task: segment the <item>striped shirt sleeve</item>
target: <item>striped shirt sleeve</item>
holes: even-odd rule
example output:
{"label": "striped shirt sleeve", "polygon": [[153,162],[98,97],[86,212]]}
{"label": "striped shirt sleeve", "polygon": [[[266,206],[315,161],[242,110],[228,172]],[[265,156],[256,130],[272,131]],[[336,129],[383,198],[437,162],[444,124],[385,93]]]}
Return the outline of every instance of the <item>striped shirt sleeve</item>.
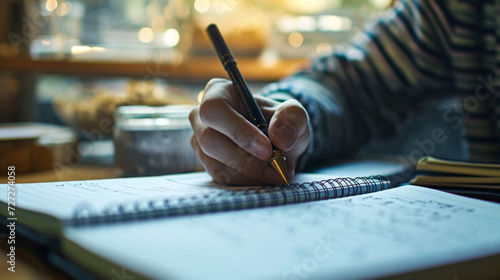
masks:
{"label": "striped shirt sleeve", "polygon": [[348,155],[370,140],[394,134],[400,126],[403,120],[415,110],[420,101],[447,96],[456,93],[447,47],[446,30],[450,25],[441,13],[446,10],[441,1],[409,1],[401,1],[365,28],[365,31],[357,35],[348,47],[338,47],[330,55],[319,57],[311,63],[310,67],[263,89],[262,94],[273,99],[282,100],[289,98],[296,98],[308,111],[313,137],[304,158],[314,161]]}

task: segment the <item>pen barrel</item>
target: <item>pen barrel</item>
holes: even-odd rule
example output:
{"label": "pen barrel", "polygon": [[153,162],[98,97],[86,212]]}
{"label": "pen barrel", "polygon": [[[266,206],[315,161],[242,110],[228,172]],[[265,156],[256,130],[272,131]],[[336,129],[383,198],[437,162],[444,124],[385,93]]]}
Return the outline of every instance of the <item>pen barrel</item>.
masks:
{"label": "pen barrel", "polygon": [[[238,68],[236,62],[223,38],[215,24],[212,24],[207,27],[207,32],[227,73],[228,73],[235,89],[249,116],[251,122],[269,138],[267,123],[252,94],[249,89]],[[273,168],[286,185],[289,183],[285,161],[284,153],[278,149],[273,145],[272,157],[267,163]]]}
{"label": "pen barrel", "polygon": [[268,136],[268,130],[267,123],[252,94],[249,88],[237,67],[237,64],[230,50],[224,40],[220,32],[215,24],[212,24],[207,27],[207,33],[214,46],[217,53],[236,90],[236,91],[244,105],[249,117],[249,120],[267,136]]}
{"label": "pen barrel", "polygon": [[253,96],[246,83],[242,78],[241,74],[236,66],[236,61],[226,63],[225,67],[228,68],[228,72],[236,91],[240,98],[249,116],[249,120],[267,136],[268,136],[268,128],[267,123]]}

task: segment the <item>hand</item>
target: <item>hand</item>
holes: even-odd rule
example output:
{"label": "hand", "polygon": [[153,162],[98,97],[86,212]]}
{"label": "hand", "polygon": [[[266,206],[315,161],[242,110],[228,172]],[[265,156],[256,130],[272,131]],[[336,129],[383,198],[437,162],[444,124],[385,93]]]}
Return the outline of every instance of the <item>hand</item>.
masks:
{"label": "hand", "polygon": [[191,139],[192,146],[206,170],[218,184],[247,185],[281,184],[282,180],[267,163],[271,156],[272,150],[271,142],[279,149],[285,152],[288,175],[293,176],[298,158],[306,149],[310,140],[309,122],[307,113],[300,103],[295,100],[288,100],[282,103],[259,96],[254,96],[269,125],[269,139],[245,117],[247,113],[231,82],[227,80],[213,79],[206,86],[201,104],[192,110],[189,117],[194,133]]}

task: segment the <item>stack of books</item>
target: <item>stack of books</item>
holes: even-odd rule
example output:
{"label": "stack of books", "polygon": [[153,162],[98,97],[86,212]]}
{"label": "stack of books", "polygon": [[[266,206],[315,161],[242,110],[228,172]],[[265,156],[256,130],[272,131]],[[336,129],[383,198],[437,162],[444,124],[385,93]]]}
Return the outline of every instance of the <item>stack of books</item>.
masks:
{"label": "stack of books", "polygon": [[479,198],[484,198],[497,201],[500,197],[500,164],[490,163],[485,163],[458,161],[438,159],[433,157],[424,157],[417,163],[417,171],[418,175],[411,181],[411,185],[417,185],[436,188],[451,192],[458,193],[463,195],[482,196]]}

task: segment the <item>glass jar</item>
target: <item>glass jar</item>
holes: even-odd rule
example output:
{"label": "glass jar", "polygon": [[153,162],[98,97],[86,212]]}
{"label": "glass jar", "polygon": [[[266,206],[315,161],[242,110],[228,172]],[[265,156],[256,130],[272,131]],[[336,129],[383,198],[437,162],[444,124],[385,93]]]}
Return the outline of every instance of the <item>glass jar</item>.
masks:
{"label": "glass jar", "polygon": [[202,169],[201,165],[190,144],[190,138],[193,133],[188,117],[190,110],[194,107],[187,105],[169,105],[160,107],[144,106],[123,106],[118,108],[115,113],[115,124],[113,136],[115,147],[115,163],[127,176],[168,174],[198,171]]}

